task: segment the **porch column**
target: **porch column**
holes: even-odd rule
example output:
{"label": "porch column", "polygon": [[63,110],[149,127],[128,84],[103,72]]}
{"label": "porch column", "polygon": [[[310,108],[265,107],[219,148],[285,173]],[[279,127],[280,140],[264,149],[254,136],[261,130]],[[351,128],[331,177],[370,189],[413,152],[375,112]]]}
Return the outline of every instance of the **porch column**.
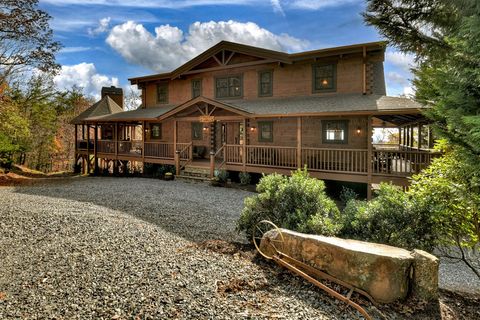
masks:
{"label": "porch column", "polygon": [[414,129],[413,125],[410,125],[410,148],[413,149],[414,143]]}
{"label": "porch column", "polygon": [[431,126],[432,125],[428,125],[428,148],[431,149],[432,149],[434,145],[433,134]]}
{"label": "porch column", "polygon": [[246,172],[246,152],[247,134],[247,121],[245,117],[243,120],[243,137],[242,156],[242,160],[243,172]]}
{"label": "porch column", "polygon": [[396,128],[398,129],[398,134],[399,138],[398,139],[398,145],[400,151],[400,147],[402,143],[402,132],[401,127]]}
{"label": "porch column", "polygon": [[422,126],[419,122],[418,127],[418,133],[417,131],[418,137],[417,150],[420,150],[421,148],[422,135],[421,130],[422,130]]}
{"label": "porch column", "polygon": [[173,132],[173,145],[174,155],[177,149],[177,120],[174,120],[174,122],[173,127],[174,125]]}
{"label": "porch column", "polygon": [[297,142],[296,159],[297,167],[301,169],[302,167],[302,121],[301,117],[297,117]]}
{"label": "porch column", "polygon": [[113,173],[114,175],[118,174],[118,124],[119,123],[115,122],[114,129],[114,146],[115,156],[113,160]]}
{"label": "porch column", "polygon": [[372,196],[372,165],[373,161],[372,142],[372,116],[368,116],[367,137],[367,190],[367,199],[370,200]]}
{"label": "porch column", "polygon": [[97,175],[98,173],[98,163],[97,152],[98,134],[98,125],[96,122],[94,129],[95,127],[94,138],[94,174]]}
{"label": "porch column", "polygon": [[146,131],[146,121],[143,121],[142,124],[142,164],[144,167],[145,163],[145,149]]}
{"label": "porch column", "polygon": [[89,155],[90,149],[90,127],[87,123],[87,174],[90,174],[90,153]]}
{"label": "porch column", "polygon": [[74,151],[75,149],[75,158],[78,152],[78,127],[75,123],[74,129],[75,141]]}

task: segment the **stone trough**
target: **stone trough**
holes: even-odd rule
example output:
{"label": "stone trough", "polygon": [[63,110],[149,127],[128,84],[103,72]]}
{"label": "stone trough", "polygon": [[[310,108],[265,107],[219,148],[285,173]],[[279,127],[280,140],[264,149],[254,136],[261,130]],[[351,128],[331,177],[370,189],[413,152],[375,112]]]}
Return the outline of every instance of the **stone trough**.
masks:
{"label": "stone trough", "polygon": [[[438,292],[438,273],[439,259],[426,252],[419,250],[410,251],[403,249],[386,245],[353,240],[304,234],[284,229],[280,229],[284,239],[284,243],[278,250],[293,258],[325,272],[333,276],[369,293],[377,302],[388,303],[404,299],[410,294],[414,295],[423,300],[432,300],[437,298]],[[277,231],[272,230],[264,234],[261,244],[261,249],[272,253],[274,249],[265,242],[265,237],[278,240],[280,236]]]}

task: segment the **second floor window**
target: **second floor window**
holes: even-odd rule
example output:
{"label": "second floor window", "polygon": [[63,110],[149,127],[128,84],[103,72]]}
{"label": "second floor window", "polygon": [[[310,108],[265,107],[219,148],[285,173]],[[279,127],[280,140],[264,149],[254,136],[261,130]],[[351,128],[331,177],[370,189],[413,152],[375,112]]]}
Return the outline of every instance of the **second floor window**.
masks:
{"label": "second floor window", "polygon": [[336,64],[320,64],[313,66],[313,92],[321,92],[336,91]]}
{"label": "second floor window", "polygon": [[230,76],[228,77],[222,77],[216,78],[216,98],[237,98],[242,97],[243,93],[243,82],[242,76]]}
{"label": "second floor window", "polygon": [[192,98],[197,98],[195,97],[201,96],[201,83],[202,85],[201,79],[195,79],[193,80],[192,81]]}
{"label": "second floor window", "polygon": [[157,84],[157,102],[160,103],[168,103],[168,84],[166,83],[159,83],[161,84]]}
{"label": "second floor window", "polygon": [[261,96],[272,96],[273,88],[273,73],[270,69],[269,71],[263,71],[259,72],[259,90],[258,95]]}

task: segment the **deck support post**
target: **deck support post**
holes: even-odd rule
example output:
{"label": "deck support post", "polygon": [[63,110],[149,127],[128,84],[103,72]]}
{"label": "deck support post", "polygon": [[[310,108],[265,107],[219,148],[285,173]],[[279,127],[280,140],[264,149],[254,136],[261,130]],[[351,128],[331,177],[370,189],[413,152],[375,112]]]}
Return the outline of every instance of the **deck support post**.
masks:
{"label": "deck support post", "polygon": [[302,119],[301,117],[297,117],[297,143],[296,158],[297,168],[301,169],[302,167]]}
{"label": "deck support post", "polygon": [[215,165],[215,153],[212,149],[212,151],[210,151],[210,178],[212,178],[214,177]]}
{"label": "deck support post", "polygon": [[367,139],[367,160],[368,158],[367,165],[367,200],[370,200],[372,197],[372,166],[373,162],[372,141],[372,117],[371,114],[368,118]]}
{"label": "deck support post", "polygon": [[245,117],[243,120],[243,137],[242,156],[242,160],[243,172],[246,172],[246,152],[247,134],[247,121]]}
{"label": "deck support post", "polygon": [[98,135],[98,124],[95,124],[94,129],[95,127],[94,138],[94,175],[98,175],[98,160],[97,155],[98,149],[97,151]]}
{"label": "deck support post", "polygon": [[90,174],[90,125],[87,124],[87,163],[86,165],[87,169],[87,174]]}

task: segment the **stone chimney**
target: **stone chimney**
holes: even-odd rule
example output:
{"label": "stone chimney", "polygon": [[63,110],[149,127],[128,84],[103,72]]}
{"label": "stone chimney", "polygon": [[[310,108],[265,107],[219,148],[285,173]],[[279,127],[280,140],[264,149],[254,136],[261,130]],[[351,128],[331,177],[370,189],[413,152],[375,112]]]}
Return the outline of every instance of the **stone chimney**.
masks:
{"label": "stone chimney", "polygon": [[101,96],[102,100],[105,96],[108,96],[113,100],[123,109],[123,92],[122,88],[118,88],[114,86],[110,86],[112,87],[102,87],[101,92]]}

